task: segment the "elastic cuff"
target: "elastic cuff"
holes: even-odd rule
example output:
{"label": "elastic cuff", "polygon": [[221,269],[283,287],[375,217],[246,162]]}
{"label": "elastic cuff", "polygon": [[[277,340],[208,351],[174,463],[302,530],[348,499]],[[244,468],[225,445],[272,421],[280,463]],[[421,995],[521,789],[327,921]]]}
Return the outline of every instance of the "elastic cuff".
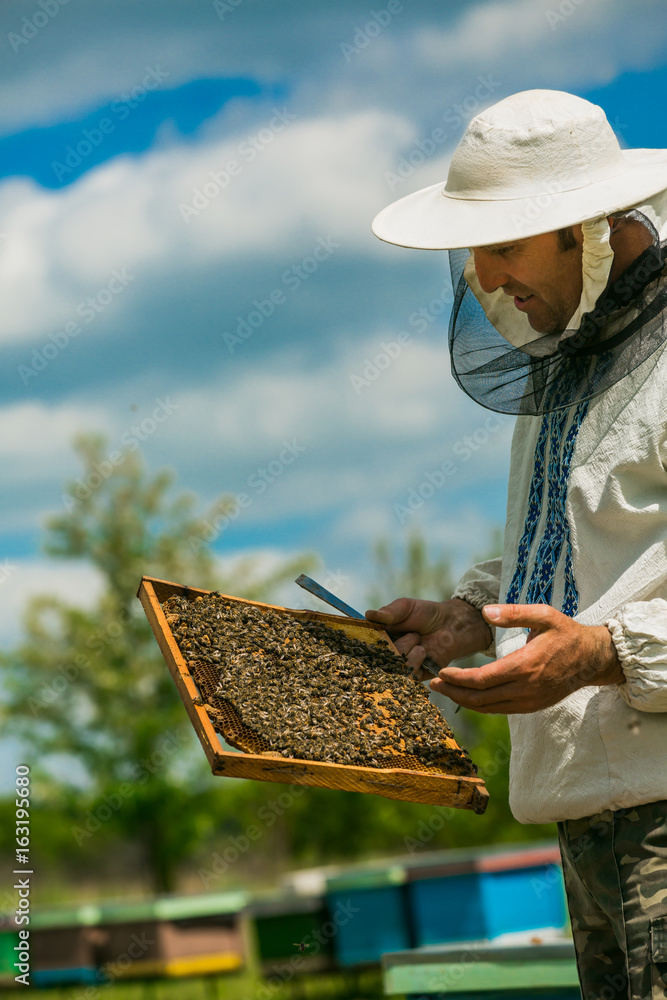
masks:
{"label": "elastic cuff", "polygon": [[[484,607],[498,602],[486,592],[481,589],[470,585],[457,591],[452,594],[452,598],[457,598],[465,601],[477,610],[481,612]],[[496,632],[495,628],[487,623],[492,635],[492,639],[490,644],[485,650],[481,651],[483,655],[496,659],[496,653],[495,643],[496,639]]]}
{"label": "elastic cuff", "polygon": [[624,671],[630,666],[633,661],[637,662],[636,656],[632,653],[630,645],[628,642],[624,628],[618,620],[612,618],[604,622],[611,635],[619,660]]}
{"label": "elastic cuff", "polygon": [[[653,712],[667,712],[667,678],[664,666],[658,662],[653,667],[647,655],[648,649],[655,643],[649,643],[625,628],[621,622],[615,619],[609,619],[604,624],[610,631],[625,678],[625,682],[618,685],[619,692],[628,705],[640,711]],[[660,645],[658,654],[664,656],[664,648]]]}
{"label": "elastic cuff", "polygon": [[457,589],[452,595],[452,597],[464,600],[480,611],[486,606],[490,604],[498,603],[498,601],[489,595],[489,593],[480,588],[473,585],[468,585],[463,588]]}

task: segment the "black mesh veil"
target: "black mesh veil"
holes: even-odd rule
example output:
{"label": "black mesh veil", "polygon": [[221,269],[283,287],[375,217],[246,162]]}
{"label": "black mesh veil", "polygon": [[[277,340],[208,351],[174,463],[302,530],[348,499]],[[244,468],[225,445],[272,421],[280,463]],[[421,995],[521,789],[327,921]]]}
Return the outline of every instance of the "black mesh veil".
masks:
{"label": "black mesh veil", "polygon": [[449,343],[453,376],[463,390],[484,407],[501,413],[537,415],[566,407],[598,395],[635,369],[667,340],[667,241],[661,243],[654,225],[643,213],[633,210],[613,215],[635,218],[651,232],[652,242],[621,275],[609,281],[592,310],[583,316],[578,329],[543,335],[521,348],[514,347],[491,323],[462,273],[470,253],[467,249],[449,251],[450,265],[454,298],[449,328]]}

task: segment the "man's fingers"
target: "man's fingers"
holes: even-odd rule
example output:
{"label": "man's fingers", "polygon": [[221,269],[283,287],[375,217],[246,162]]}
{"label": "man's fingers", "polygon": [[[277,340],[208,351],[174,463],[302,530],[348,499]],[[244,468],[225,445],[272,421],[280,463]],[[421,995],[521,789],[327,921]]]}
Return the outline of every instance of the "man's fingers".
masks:
{"label": "man's fingers", "polygon": [[413,647],[407,657],[407,663],[412,669],[414,675],[421,681],[433,675],[429,671],[422,667],[423,662],[426,657],[426,652],[423,646],[416,644]]}
{"label": "man's fingers", "polygon": [[423,667],[413,670],[413,675],[421,682],[432,679],[433,675],[429,670]]}
{"label": "man's fingers", "polygon": [[383,607],[379,609],[370,609],[365,612],[365,617],[367,620],[374,621],[384,624],[388,624],[393,623],[394,618],[389,608]]}
{"label": "man's fingers", "polygon": [[407,633],[396,640],[394,644],[400,653],[406,656],[406,661],[408,665],[419,680],[424,680],[429,677],[433,676],[431,672],[422,668],[422,664],[426,656],[426,650],[420,644],[420,635],[414,632]]}
{"label": "man's fingers", "polygon": [[420,644],[415,644],[408,654],[407,659],[408,665],[415,669],[420,668],[426,656],[425,650]]}
{"label": "man's fingers", "polygon": [[552,607],[544,604],[528,605],[520,605],[507,604],[503,605],[487,605],[482,610],[483,616],[491,625],[502,627],[522,627],[542,631],[546,628],[555,628],[564,620],[569,621],[572,620]]}
{"label": "man's fingers", "polygon": [[419,644],[420,638],[419,634],[415,632],[409,632],[402,635],[395,640],[394,644],[400,653],[407,656],[414,647]]}
{"label": "man's fingers", "polygon": [[366,620],[375,621],[386,626],[396,625],[406,619],[410,613],[414,602],[407,598],[398,598],[389,604],[377,609],[370,609],[365,612]]}
{"label": "man's fingers", "polygon": [[523,713],[536,711],[539,706],[534,700],[532,692],[519,682],[514,682],[498,687],[485,690],[474,690],[453,685],[441,679],[434,679],[430,685],[431,689],[435,690],[461,706],[485,714],[506,714]]}
{"label": "man's fingers", "polygon": [[477,668],[462,668],[450,666],[441,669],[439,675],[442,680],[456,687],[483,690],[496,687],[513,682],[517,674],[525,664],[525,656],[521,656],[522,649],[501,659]]}

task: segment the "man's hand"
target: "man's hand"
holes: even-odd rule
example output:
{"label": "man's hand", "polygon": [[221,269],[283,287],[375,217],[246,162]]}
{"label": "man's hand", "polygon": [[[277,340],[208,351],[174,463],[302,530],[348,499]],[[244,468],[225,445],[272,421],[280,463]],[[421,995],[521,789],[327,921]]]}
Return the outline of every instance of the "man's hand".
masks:
{"label": "man's hand", "polygon": [[379,609],[366,611],[366,618],[382,624],[392,638],[397,637],[394,643],[400,652],[407,655],[407,661],[422,681],[433,675],[420,667],[427,654],[440,667],[446,667],[451,661],[486,649],[492,641],[492,634],[481,613],[465,601],[456,598],[443,602],[400,598]]}
{"label": "man's hand", "polygon": [[463,706],[484,713],[531,713],[555,704],[579,688],[589,685],[622,684],[625,679],[610,632],[605,626],[585,626],[547,605],[501,605],[484,607],[483,616],[496,627],[524,627],[530,629],[526,645],[501,659],[478,668],[464,669],[449,667],[440,670],[440,678],[431,681],[431,687]]}

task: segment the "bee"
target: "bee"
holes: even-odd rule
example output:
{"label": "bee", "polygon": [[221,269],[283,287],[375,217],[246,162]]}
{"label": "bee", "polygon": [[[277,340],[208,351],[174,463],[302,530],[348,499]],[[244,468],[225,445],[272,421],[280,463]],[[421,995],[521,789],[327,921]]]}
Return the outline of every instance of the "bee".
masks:
{"label": "bee", "polygon": [[[410,743],[423,767],[442,751],[443,737],[449,734],[441,715],[428,700],[428,693],[411,676],[405,660],[379,645],[373,647],[319,621],[296,621],[290,614],[243,604],[215,593],[206,598],[186,592],[166,601],[163,607],[174,636],[182,650],[192,649],[189,665],[201,693],[197,700],[205,707],[218,731],[238,740],[242,749],[346,765],[387,766],[388,755],[404,752]],[[203,703],[213,697],[213,705]]]}

